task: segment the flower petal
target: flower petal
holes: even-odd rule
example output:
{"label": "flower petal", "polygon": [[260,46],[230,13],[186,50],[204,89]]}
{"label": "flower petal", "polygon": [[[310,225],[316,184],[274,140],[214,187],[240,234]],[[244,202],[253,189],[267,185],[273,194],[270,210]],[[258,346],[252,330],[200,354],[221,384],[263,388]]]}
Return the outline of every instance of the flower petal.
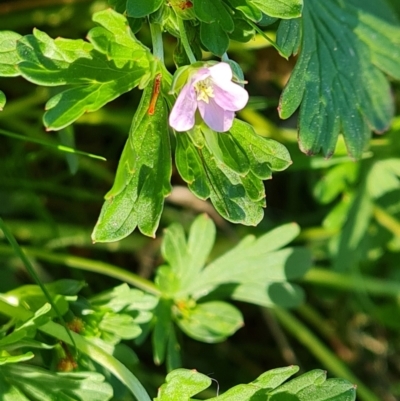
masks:
{"label": "flower petal", "polygon": [[195,91],[192,82],[190,82],[183,87],[171,111],[169,118],[169,125],[174,129],[179,132],[186,131],[194,127],[195,119],[195,114],[197,107],[197,103]]}
{"label": "flower petal", "polygon": [[233,76],[232,71],[232,70],[229,64],[222,62],[219,63],[214,65],[208,68],[209,71],[212,78],[215,82],[229,82],[231,81]]}
{"label": "flower petal", "polygon": [[247,103],[249,98],[248,92],[243,88],[241,86],[230,81],[231,82],[214,82],[214,99],[217,104],[225,110],[235,111],[243,109]]}
{"label": "flower petal", "polygon": [[192,76],[191,83],[193,86],[198,82],[203,80],[211,76],[211,71],[210,73],[209,68],[201,68]]}
{"label": "flower petal", "polygon": [[209,103],[205,103],[204,101],[199,101],[198,104],[199,111],[204,121],[209,127],[215,131],[220,132],[225,132],[229,130],[233,124],[233,120],[235,115],[233,111],[225,110],[218,105],[213,98],[209,98]]}

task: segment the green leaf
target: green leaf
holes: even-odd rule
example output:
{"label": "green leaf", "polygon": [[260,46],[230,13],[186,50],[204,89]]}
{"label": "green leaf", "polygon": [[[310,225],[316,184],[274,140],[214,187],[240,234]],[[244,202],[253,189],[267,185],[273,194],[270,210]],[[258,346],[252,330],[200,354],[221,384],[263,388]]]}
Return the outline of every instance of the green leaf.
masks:
{"label": "green leaf", "polygon": [[111,310],[115,312],[126,311],[145,311],[154,309],[158,302],[158,298],[137,289],[132,289],[126,284],[122,284],[122,285],[115,287],[111,290],[96,295],[90,299],[91,305],[102,309]]}
{"label": "green leaf", "polygon": [[158,97],[155,107],[155,114],[148,114],[149,107],[153,91],[152,85],[148,85],[145,89],[139,106],[133,119],[129,136],[121,157],[113,187],[108,193],[97,223],[92,234],[93,242],[105,242],[116,241],[127,236],[137,227],[145,235],[154,236],[159,223],[165,197],[170,193],[171,159],[166,105],[162,96]]}
{"label": "green leaf", "polygon": [[263,217],[263,213],[264,201],[260,202],[254,202],[247,192],[243,182],[239,175],[222,164],[217,162],[205,146],[202,151],[203,165],[208,181],[209,188],[211,189],[210,196],[211,201],[218,212],[226,219],[232,222],[255,226],[260,222]]}
{"label": "green leaf", "polygon": [[273,283],[262,284],[256,283],[249,283],[241,284],[235,287],[231,295],[230,295],[232,299],[266,307],[279,306],[285,308],[292,308],[297,307],[303,303],[305,299],[305,291],[298,285],[286,282],[281,283],[275,282]]}
{"label": "green leaf", "polygon": [[17,68],[17,65],[20,60],[19,56],[16,49],[17,45],[17,41],[21,38],[21,35],[15,32],[9,31],[0,31],[0,76],[11,77],[18,76],[19,72]]}
{"label": "green leaf", "polygon": [[164,235],[161,247],[162,254],[164,258],[170,265],[158,267],[156,282],[164,296],[175,297],[180,290],[186,288],[192,281],[196,279],[198,272],[203,268],[214,243],[215,237],[215,226],[212,220],[206,215],[199,215],[192,224],[187,244],[183,227],[179,224],[172,224],[164,231]]}
{"label": "green leaf", "polygon": [[4,108],[6,103],[6,97],[3,91],[0,90],[0,110],[1,112]]}
{"label": "green leaf", "polygon": [[372,167],[368,175],[367,180],[367,186],[368,192],[372,198],[378,199],[384,195],[397,190],[400,188],[400,159],[390,158],[391,159],[381,160],[377,161]]}
{"label": "green leaf", "polygon": [[[228,10],[224,4],[221,0],[193,0],[193,6],[194,12],[197,18],[201,21],[208,24],[214,23],[222,28],[223,31],[228,32],[232,32],[234,28],[233,20]],[[204,46],[207,44],[203,42]]]}
{"label": "green leaf", "polygon": [[295,18],[293,19],[285,20],[281,20],[278,28],[277,35],[277,45],[281,50],[283,56],[287,58],[298,53],[299,48],[301,40],[301,18]]}
{"label": "green leaf", "polygon": [[260,10],[256,7],[246,0],[228,0],[228,2],[231,6],[231,7],[236,9],[242,12],[245,17],[252,21],[257,23],[258,22],[262,19],[262,14]]}
{"label": "green leaf", "polygon": [[195,370],[178,369],[169,373],[166,378],[166,383],[161,386],[159,390],[158,395],[155,401],[173,401],[171,400],[188,401],[192,397],[210,386],[212,380],[207,376],[199,373]]}
{"label": "green leaf", "polygon": [[155,318],[155,323],[153,332],[152,337],[153,353],[154,363],[160,365],[165,360],[166,354],[168,351],[168,344],[170,340],[171,332],[174,330],[171,318],[171,310],[172,304],[171,300],[161,298],[159,303],[156,309],[154,314]]}
{"label": "green leaf", "polygon": [[309,251],[303,248],[294,248],[278,249],[290,242],[299,234],[300,228],[295,224],[286,224],[267,233],[258,239],[249,236],[242,240],[238,246],[214,261],[204,268],[205,263],[214,241],[215,233],[215,226],[206,215],[197,218],[192,226],[187,244],[182,229],[175,223],[167,229],[162,245],[163,255],[169,262],[171,266],[163,266],[158,269],[156,283],[164,294],[177,300],[191,297],[198,299],[208,295],[210,299],[230,298],[265,306],[280,305],[286,307],[292,307],[300,304],[305,296],[302,289],[287,281],[302,277],[311,266],[311,256]]}
{"label": "green leaf", "polygon": [[127,0],[126,5],[126,11],[128,16],[136,18],[144,17],[154,12],[160,8],[163,3],[163,0]]}
{"label": "green leaf", "polygon": [[222,27],[218,22],[207,23],[201,22],[200,25],[200,38],[202,43],[207,50],[214,54],[218,56],[222,56],[227,50],[229,46],[229,37]]}
{"label": "green leaf", "polygon": [[295,18],[301,16],[303,4],[303,0],[267,0],[269,1],[261,0],[247,0],[249,4],[250,4],[257,8],[261,11],[269,16],[278,18],[287,19]]}
{"label": "green leaf", "polygon": [[367,191],[366,184],[363,180],[352,200],[347,217],[347,219],[341,231],[335,239],[336,245],[333,253],[334,259],[334,268],[338,271],[342,272],[347,271],[358,263],[365,251],[362,244],[365,240],[369,224],[372,217],[373,207],[372,201]]}
{"label": "green leaf", "polygon": [[249,41],[254,38],[255,32],[255,30],[252,25],[249,24],[245,19],[239,18],[234,18],[235,28],[233,32],[229,33],[229,38],[236,41],[240,42],[245,43]]}
{"label": "green leaf", "polygon": [[182,134],[178,134],[176,137],[175,162],[178,172],[186,183],[188,183],[189,189],[198,197],[204,200],[208,198],[211,193],[206,172],[203,167],[203,163],[200,150],[194,146],[188,135]]}
{"label": "green leaf", "polygon": [[[270,290],[269,284],[285,282],[303,276],[311,266],[311,256],[309,251],[303,248],[293,248],[277,249],[293,239],[298,233],[298,227],[292,223],[272,231],[257,239],[251,236],[245,237],[239,245],[214,261],[201,271],[199,276],[188,285],[184,290],[195,298],[199,298],[220,286],[230,284],[246,284],[245,289],[250,288],[253,283],[259,294]],[[237,288],[238,294],[245,294],[237,285],[232,288]],[[282,287],[273,289],[282,293]],[[272,298],[264,296],[263,300]],[[295,294],[297,300],[300,294]]]}
{"label": "green leaf", "polygon": [[30,360],[35,357],[33,353],[29,351],[24,354],[9,356],[4,356],[3,352],[1,357],[0,355],[0,366],[2,365],[18,363],[23,362]]}
{"label": "green leaf", "polygon": [[35,29],[33,35],[27,35],[17,42],[17,50],[21,60],[17,67],[24,78],[39,85],[50,86],[71,85],[72,87],[58,94],[47,102],[44,123],[49,130],[56,130],[66,127],[86,112],[96,111],[107,103],[138,85],[149,75],[149,67],[150,53],[129,32],[128,23],[123,16],[109,9],[95,14],[93,19],[103,26],[97,27],[90,31],[88,37],[94,44],[79,40],[69,40],[60,38],[53,40],[45,33]]}
{"label": "green leaf", "polygon": [[342,379],[332,379],[326,380],[326,372],[319,370],[313,370],[282,385],[268,394],[271,401],[286,401],[288,398],[288,394],[300,401],[308,401],[312,400],[325,401],[329,401],[333,400],[338,401],[354,401],[356,393],[356,385],[352,384],[346,380]]}
{"label": "green leaf", "polygon": [[321,203],[326,204],[331,202],[348,188],[352,184],[356,181],[359,175],[359,165],[353,162],[348,163],[343,163],[332,167],[322,178],[316,185],[314,189],[314,195]]}
{"label": "green leaf", "polygon": [[4,397],[4,390],[6,390],[10,400],[27,401],[31,400],[52,401],[57,399],[61,400],[76,401],[106,401],[111,399],[113,395],[112,387],[107,383],[104,382],[104,377],[97,373],[88,372],[70,373],[55,373],[36,367],[19,364],[15,365],[8,365],[0,368],[0,388]]}
{"label": "green leaf", "polygon": [[228,337],[234,334],[239,328],[243,326],[243,317],[239,310],[230,304],[220,301],[212,301],[198,304],[193,308],[187,308],[177,314],[176,321],[180,328],[189,336],[197,340],[209,343],[214,343],[223,341]]}
{"label": "green leaf", "polygon": [[250,167],[253,173],[262,180],[269,179],[272,177],[272,171],[281,171],[286,169],[292,162],[289,154],[286,148],[281,144],[274,140],[265,138],[256,134],[252,126],[242,121],[235,119],[233,126],[229,132],[245,152],[250,162]]}
{"label": "green leaf", "polygon": [[[356,386],[343,379],[332,379],[326,380],[326,372],[319,370],[312,371],[284,383],[300,369],[296,366],[272,369],[264,373],[251,383],[238,385],[219,395],[208,399],[210,401],[254,401],[258,400],[285,401],[293,400],[300,401],[355,401]],[[178,369],[169,373],[166,379],[166,383],[161,386],[158,396],[154,401],[170,401],[174,400],[187,401],[211,385],[211,381],[209,377],[192,370]]]}
{"label": "green leaf", "polygon": [[108,4],[112,7],[119,13],[123,14],[125,12],[127,0],[108,0]]}
{"label": "green leaf", "polygon": [[106,313],[103,317],[98,326],[100,330],[108,332],[113,334],[122,339],[133,339],[139,336],[142,331],[139,325],[135,324],[135,320],[130,316],[126,314],[122,314]]}
{"label": "green leaf", "polygon": [[184,231],[182,225],[176,223],[169,226],[164,232],[164,236],[162,244],[161,249],[162,254],[165,260],[172,266],[175,273],[178,277],[181,276],[186,268],[187,264],[186,240]]}
{"label": "green leaf", "polygon": [[204,266],[214,244],[216,233],[216,228],[212,219],[205,214],[203,214],[196,218],[192,224],[190,230],[187,247],[188,255],[190,255],[190,262],[185,271],[187,279],[182,280],[184,287],[187,281],[197,276],[197,275]]}
{"label": "green leaf", "polygon": [[349,155],[358,159],[368,144],[372,130],[381,132],[387,129],[393,114],[393,103],[388,82],[381,70],[400,80],[400,52],[392,51],[400,45],[400,27],[383,19],[379,16],[373,15],[361,5],[357,8],[348,3],[335,0],[324,2],[310,0],[305,3],[303,18],[303,31],[300,57],[280,100],[279,112],[282,118],[289,118],[300,105],[299,143],[301,150],[308,154],[315,154],[321,150],[328,157],[333,154],[339,133],[342,133],[345,139]]}
{"label": "green leaf", "polygon": [[250,166],[248,158],[244,150],[242,149],[240,144],[230,132],[224,133],[218,133],[213,131],[207,127],[202,126],[202,131],[204,134],[206,140],[206,144],[211,153],[222,163],[234,171],[242,176],[246,175],[250,171]]}

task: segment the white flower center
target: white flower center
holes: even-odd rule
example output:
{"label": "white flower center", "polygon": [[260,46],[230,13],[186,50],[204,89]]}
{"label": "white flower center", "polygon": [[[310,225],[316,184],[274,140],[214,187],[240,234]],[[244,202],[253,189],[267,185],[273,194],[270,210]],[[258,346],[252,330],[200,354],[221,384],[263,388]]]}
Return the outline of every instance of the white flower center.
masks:
{"label": "white flower center", "polygon": [[213,82],[211,78],[207,78],[205,79],[200,81],[195,84],[194,87],[195,90],[197,95],[197,100],[199,101],[201,100],[208,104],[209,102],[209,98],[213,98],[214,96],[213,86]]}

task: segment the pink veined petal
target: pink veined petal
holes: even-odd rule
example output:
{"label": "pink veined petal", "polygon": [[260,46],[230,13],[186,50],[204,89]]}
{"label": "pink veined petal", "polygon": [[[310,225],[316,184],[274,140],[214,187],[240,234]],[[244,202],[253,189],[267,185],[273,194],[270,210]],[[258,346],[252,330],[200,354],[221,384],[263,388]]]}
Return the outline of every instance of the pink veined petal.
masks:
{"label": "pink veined petal", "polygon": [[219,63],[214,65],[208,68],[208,69],[213,80],[218,83],[221,82],[229,82],[231,81],[233,76],[232,71],[232,70],[229,64],[222,62]]}
{"label": "pink veined petal", "polygon": [[198,104],[199,111],[204,121],[209,127],[215,131],[220,132],[225,132],[229,130],[233,124],[233,120],[235,115],[233,111],[225,110],[216,103],[213,98],[209,98],[209,103],[205,103],[204,101],[199,101]]}
{"label": "pink veined petal", "polygon": [[201,68],[192,76],[191,81],[192,86],[193,86],[198,82],[203,80],[209,77],[211,74],[209,70],[209,68]]}
{"label": "pink veined petal", "polygon": [[214,99],[217,104],[225,110],[234,111],[240,110],[244,108],[248,101],[249,97],[248,92],[243,88],[241,86],[230,81],[229,83],[224,82],[222,87],[219,82],[215,82],[213,87],[214,93]]}
{"label": "pink veined petal", "polygon": [[195,121],[195,114],[197,107],[197,101],[195,91],[191,82],[184,86],[179,94],[177,99],[171,111],[169,118],[169,125],[174,129],[179,132],[186,131],[194,127]]}

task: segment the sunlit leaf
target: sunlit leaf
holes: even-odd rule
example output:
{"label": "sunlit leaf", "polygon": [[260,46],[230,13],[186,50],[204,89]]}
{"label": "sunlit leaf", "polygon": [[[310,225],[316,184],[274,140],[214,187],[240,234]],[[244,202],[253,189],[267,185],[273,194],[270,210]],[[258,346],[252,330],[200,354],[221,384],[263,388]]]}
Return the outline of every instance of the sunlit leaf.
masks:
{"label": "sunlit leaf", "polygon": [[239,310],[232,305],[219,301],[212,301],[198,304],[193,308],[189,308],[177,313],[177,322],[180,328],[189,336],[200,341],[211,343],[224,341],[227,337],[233,335],[239,328],[243,326],[243,317]]}
{"label": "sunlit leaf", "polygon": [[113,187],[108,193],[97,223],[92,234],[93,242],[109,242],[118,240],[128,236],[137,226],[144,235],[154,236],[163,210],[164,198],[170,193],[171,159],[169,137],[167,122],[167,111],[165,102],[162,96],[158,97],[155,107],[156,112],[152,115],[148,112],[153,90],[153,85],[148,85],[145,89],[139,106],[133,119],[129,136],[121,157]]}
{"label": "sunlit leaf", "polygon": [[0,31],[0,76],[11,77],[20,75],[19,74],[17,67],[17,65],[20,60],[19,56],[16,49],[17,45],[17,41],[21,38],[21,35],[15,32],[9,31]]}
{"label": "sunlit leaf", "polygon": [[86,112],[96,111],[107,103],[138,85],[149,72],[149,52],[129,32],[129,27],[125,18],[110,9],[95,14],[94,20],[103,26],[94,28],[88,35],[88,39],[93,41],[93,44],[80,40],[72,40],[60,38],[53,40],[45,33],[35,29],[33,35],[27,35],[18,41],[17,50],[21,60],[18,65],[18,69],[24,78],[39,85],[49,86],[72,85],[69,89],[61,92],[47,102],[44,118],[45,126],[49,129],[56,130],[66,127]]}
{"label": "sunlit leaf", "polygon": [[88,372],[70,373],[54,373],[37,367],[19,364],[14,364],[5,366],[0,368],[0,386],[2,397],[6,396],[5,400],[31,401],[35,400],[48,401],[53,401],[56,399],[72,401],[105,401],[110,400],[113,395],[112,387],[107,383],[104,382],[104,377],[97,373]]}
{"label": "sunlit leaf", "polygon": [[158,392],[158,395],[155,401],[169,401],[173,400],[188,401],[193,396],[210,386],[211,380],[209,377],[200,373],[195,370],[178,369],[169,373],[166,378],[166,383],[161,386]]}
{"label": "sunlit leaf", "polygon": [[262,0],[247,0],[249,4],[253,5],[261,11],[269,16],[285,19],[289,19],[301,16],[303,4],[303,0],[270,0],[266,1]]}
{"label": "sunlit leaf", "polygon": [[386,130],[393,115],[393,103],[388,82],[382,71],[400,80],[400,28],[391,22],[386,21],[378,15],[371,15],[367,7],[360,6],[356,8],[348,2],[308,0],[305,4],[302,21],[303,31],[300,57],[280,100],[279,112],[282,118],[289,118],[300,105],[299,141],[301,150],[308,154],[315,154],[322,150],[323,154],[328,157],[333,154],[339,133],[344,135],[349,154],[355,158],[359,158],[368,145],[372,130],[378,132]]}

